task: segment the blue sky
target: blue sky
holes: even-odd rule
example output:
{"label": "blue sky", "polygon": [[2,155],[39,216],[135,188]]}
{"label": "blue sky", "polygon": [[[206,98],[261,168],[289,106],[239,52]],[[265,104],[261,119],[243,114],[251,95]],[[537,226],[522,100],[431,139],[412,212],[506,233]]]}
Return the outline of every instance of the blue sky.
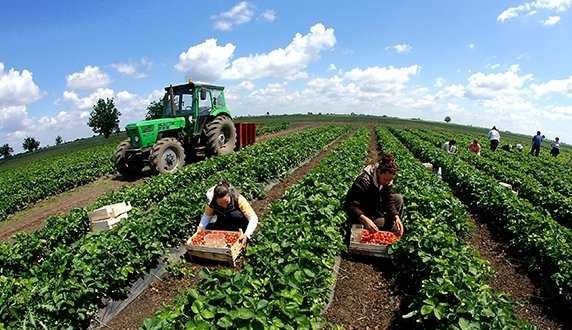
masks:
{"label": "blue sky", "polygon": [[182,83],[188,78],[219,83],[227,87],[229,105],[236,115],[305,112],[368,113],[439,120],[450,114],[454,122],[483,126],[497,125],[500,129],[530,134],[541,129],[549,138],[560,136],[566,143],[572,139],[572,68],[570,64],[572,25],[572,0],[492,1],[342,1],[334,3],[329,1],[218,1],[40,1],[3,2],[0,14],[0,143],[9,143],[18,151],[25,136],[37,136],[43,144],[51,144],[59,133],[66,140],[93,134],[85,124],[91,107],[98,97],[113,97],[122,113],[122,124],[142,118],[147,104],[160,96],[162,87],[170,83]]}

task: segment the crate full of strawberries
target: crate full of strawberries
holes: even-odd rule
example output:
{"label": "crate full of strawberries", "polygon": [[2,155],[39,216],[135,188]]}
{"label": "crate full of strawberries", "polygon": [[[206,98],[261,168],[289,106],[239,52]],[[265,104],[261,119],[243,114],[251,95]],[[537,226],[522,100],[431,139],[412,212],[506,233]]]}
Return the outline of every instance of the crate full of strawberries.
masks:
{"label": "crate full of strawberries", "polygon": [[232,264],[234,265],[238,257],[244,246],[239,240],[241,233],[232,231],[208,230],[204,230],[196,233],[187,240],[187,252],[192,257]]}

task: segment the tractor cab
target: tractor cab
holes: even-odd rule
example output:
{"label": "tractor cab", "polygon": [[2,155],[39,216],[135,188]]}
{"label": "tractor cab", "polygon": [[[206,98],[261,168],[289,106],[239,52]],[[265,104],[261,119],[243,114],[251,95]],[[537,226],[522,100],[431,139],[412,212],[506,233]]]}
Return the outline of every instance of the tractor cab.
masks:
{"label": "tractor cab", "polygon": [[126,130],[129,138],[121,143],[116,150],[115,163],[119,173],[125,176],[132,176],[138,174],[147,164],[158,173],[172,173],[183,166],[187,158],[202,158],[213,155],[222,155],[233,151],[236,144],[236,130],[225,101],[224,92],[224,87],[198,83],[190,82],[186,84],[166,87],[163,99],[163,112],[161,118],[152,120],[145,120],[128,124]]}

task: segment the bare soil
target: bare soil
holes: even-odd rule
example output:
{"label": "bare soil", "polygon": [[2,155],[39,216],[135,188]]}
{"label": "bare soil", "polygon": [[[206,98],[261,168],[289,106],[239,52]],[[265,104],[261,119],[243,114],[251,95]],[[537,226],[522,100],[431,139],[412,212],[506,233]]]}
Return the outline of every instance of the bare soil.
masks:
{"label": "bare soil", "polygon": [[509,296],[514,304],[515,310],[520,319],[525,320],[541,329],[572,329],[572,318],[565,319],[561,316],[557,316],[548,303],[543,299],[541,288],[538,282],[529,276],[525,268],[520,261],[512,256],[508,248],[503,242],[503,238],[492,230],[487,223],[483,223],[475,214],[471,217],[475,223],[476,227],[470,243],[478,250],[481,257],[489,262],[495,271],[496,275],[489,284],[492,288]]}
{"label": "bare soil", "polygon": [[[350,329],[386,329],[391,328],[397,317],[403,297],[401,293],[396,288],[396,276],[390,259],[386,259],[342,256],[333,298],[324,314],[329,322]],[[366,163],[370,164],[379,160],[380,154],[377,142],[377,136],[373,127],[370,137],[368,157]]]}
{"label": "bare soil", "polygon": [[44,224],[47,218],[54,215],[60,215],[68,213],[71,209],[90,205],[100,196],[108,192],[116,190],[126,185],[132,185],[139,181],[122,181],[110,175],[101,178],[93,182],[77,187],[73,189],[47,198],[37,203],[30,207],[11,215],[8,219],[0,224],[0,241],[9,240],[15,233],[22,232],[31,232],[40,229]]}
{"label": "bare soil", "polygon": [[[189,288],[196,286],[200,280],[197,276],[191,279],[175,278],[168,276],[166,280],[160,281],[147,289],[126,308],[117,315],[105,328],[118,329],[138,329],[143,323],[145,319],[153,316],[153,314],[164,306],[173,302],[178,294]],[[304,164],[292,172],[292,174],[282,180],[271,188],[265,195],[263,199],[252,201],[251,205],[259,217],[262,224],[264,220],[264,214],[267,212],[269,204],[278,199],[282,198],[287,189],[298,182],[322,160],[342,139],[339,138],[322,150],[308,162]],[[205,267],[213,267],[202,264],[194,264],[193,274],[197,274]]]}
{"label": "bare soil", "polygon": [[330,322],[348,329],[389,329],[399,309],[402,298],[395,289],[395,278],[390,260],[380,259],[359,259],[353,260],[343,257],[341,261],[333,299],[325,313],[325,315]]}

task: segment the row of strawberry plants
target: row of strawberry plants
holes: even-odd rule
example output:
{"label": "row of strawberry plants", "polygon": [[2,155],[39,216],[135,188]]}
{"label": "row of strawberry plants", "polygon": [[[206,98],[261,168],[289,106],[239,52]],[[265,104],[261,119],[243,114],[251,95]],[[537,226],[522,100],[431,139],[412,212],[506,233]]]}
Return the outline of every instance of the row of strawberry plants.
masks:
{"label": "row of strawberry plants", "polygon": [[[540,207],[547,211],[555,220],[568,227],[572,227],[572,197],[566,197],[553,189],[549,186],[543,186],[532,176],[531,169],[528,164],[524,163],[512,164],[506,155],[502,155],[503,161],[493,157],[499,153],[484,151],[482,157],[461,148],[458,153],[463,160],[501,181],[511,184],[518,191],[519,196],[528,200],[535,205]],[[414,130],[413,133],[431,142],[436,146],[439,147],[443,141],[443,135],[425,131]],[[468,142],[471,138],[461,135],[456,135],[456,138],[461,141]]]}
{"label": "row of strawberry plants", "polygon": [[[499,164],[506,168],[521,172],[521,175],[529,176],[527,181],[534,181],[548,189],[552,190],[566,196],[572,196],[572,168],[555,162],[553,157],[546,159],[543,157],[535,157],[529,154],[526,150],[521,152],[513,150],[509,151],[504,150],[501,146],[496,152],[492,152],[485,146],[482,151],[482,155],[486,158]],[[466,145],[475,138],[467,134],[462,134],[449,131],[438,131],[432,130],[431,134],[442,138],[441,143],[453,137],[460,141],[464,141],[461,145]],[[559,199],[557,195],[554,199]],[[464,147],[459,149],[465,150]]]}
{"label": "row of strawberry plants", "polygon": [[29,270],[30,278],[0,277],[1,286],[0,299],[0,320],[5,326],[22,328],[28,326],[37,327],[42,324],[51,328],[74,327],[86,327],[105,298],[121,298],[126,294],[130,283],[140,277],[153,266],[165,252],[166,248],[179,245],[195,230],[197,219],[204,205],[204,191],[223,178],[235,182],[247,198],[260,197],[263,193],[263,187],[266,182],[286,175],[288,171],[313,155],[343,132],[346,128],[330,127],[310,136],[290,142],[289,147],[270,150],[235,164],[231,164],[228,169],[221,171],[169,195],[159,206],[147,212],[137,211],[115,229],[93,235],[88,235],[71,246],[59,247],[41,263]]}
{"label": "row of strawberry plants", "polygon": [[258,123],[256,125],[256,135],[259,136],[267,134],[275,133],[276,132],[287,129],[290,125],[290,123],[286,121],[270,121],[272,122],[268,122]]}
{"label": "row of strawberry plants", "polygon": [[185,167],[173,175],[161,175],[148,178],[138,185],[125,187],[117,191],[108,193],[100,198],[91,206],[81,209],[74,209],[68,215],[49,217],[44,228],[32,233],[25,233],[17,235],[13,242],[4,242],[0,244],[0,275],[15,276],[27,271],[33,264],[49,255],[57,247],[63,245],[69,245],[81,238],[89,231],[90,226],[88,216],[88,211],[109,204],[125,201],[129,201],[135,209],[145,210],[153,207],[171,193],[205,179],[211,175],[234,164],[248,161],[257,155],[266,153],[274,149],[287,147],[294,141],[307,138],[324,130],[325,129],[309,129],[288,136],[276,138],[266,142],[253,145],[238,152],[220,157],[216,157]]}
{"label": "row of strawberry plants", "polygon": [[474,209],[481,214],[483,219],[488,219],[506,235],[508,244],[516,251],[526,257],[522,260],[529,266],[529,270],[539,275],[548,294],[561,300],[568,309],[572,304],[572,235],[569,230],[559,224],[552,218],[540,212],[529,202],[516,196],[505,188],[500,186],[496,180],[472,166],[438,148],[409,132],[402,131],[394,131],[396,135],[416,156],[425,161],[429,161],[443,169],[443,178],[459,192],[461,198]]}
{"label": "row of strawberry plants", "polygon": [[362,129],[357,134],[340,144],[297,184],[289,188],[283,198],[271,204],[268,212],[246,253],[246,267],[238,273],[228,269],[203,273],[198,287],[191,289],[179,298],[175,304],[157,313],[154,319],[145,320],[145,329],[211,328],[278,329],[316,328],[323,324],[322,311],[327,302],[329,290],[335,278],[332,273],[336,257],[345,249],[341,228],[347,219],[342,207],[343,196],[362,167],[367,153],[368,137],[367,131]]}
{"label": "row of strawberry plants", "polygon": [[90,182],[102,176],[113,172],[114,168],[111,158],[115,145],[110,143],[63,155],[34,162],[22,167],[5,170],[0,177],[0,214],[0,220],[4,220],[10,215],[23,208],[44,198]]}
{"label": "row of strawberry plants", "polygon": [[404,195],[406,200],[405,235],[399,242],[390,248],[390,252],[398,263],[400,283],[407,286],[409,291],[414,292],[407,307],[403,310],[405,318],[416,322],[409,326],[427,329],[439,328],[446,329],[485,328],[489,329],[514,328],[522,329],[531,327],[516,318],[513,306],[507,297],[494,291],[488,284],[495,274],[489,264],[481,259],[473,248],[465,242],[467,236],[473,229],[466,208],[452,193],[447,185],[436,176],[427,171],[399,141],[386,129],[379,129],[378,139],[381,150],[394,155],[400,170],[395,183],[396,189]]}

